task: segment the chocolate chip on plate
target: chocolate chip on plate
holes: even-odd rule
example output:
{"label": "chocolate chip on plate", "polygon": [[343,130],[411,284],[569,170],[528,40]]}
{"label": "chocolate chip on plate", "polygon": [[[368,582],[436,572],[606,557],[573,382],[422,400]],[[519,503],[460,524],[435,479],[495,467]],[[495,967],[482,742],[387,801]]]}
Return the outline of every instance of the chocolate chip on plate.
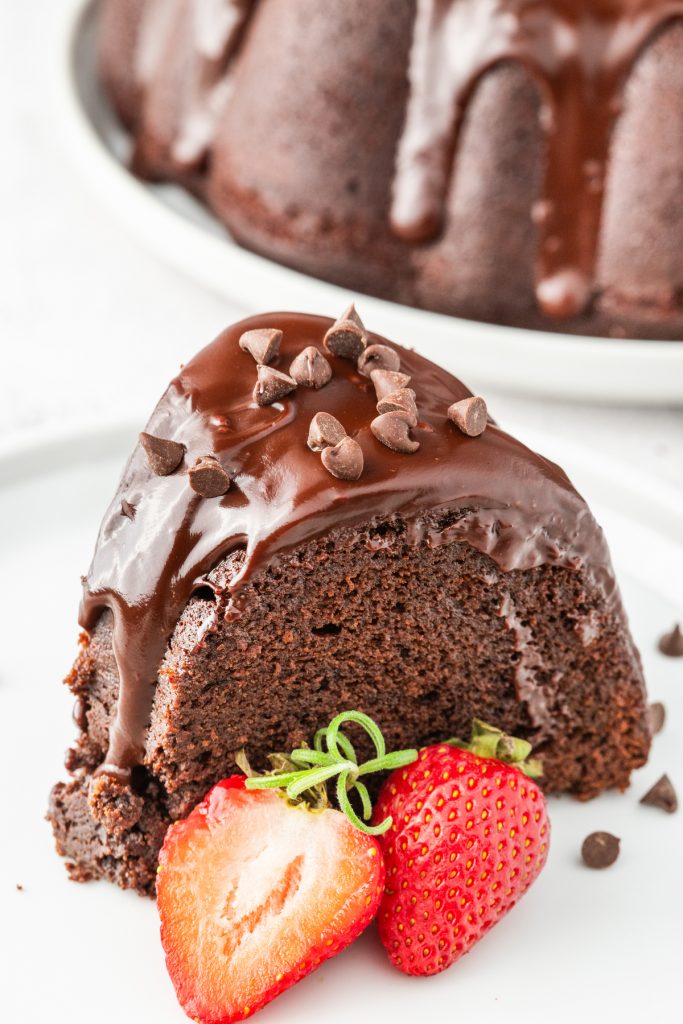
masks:
{"label": "chocolate chip on plate", "polygon": [[390,393],[378,401],[376,408],[380,414],[397,411],[402,411],[411,416],[411,426],[416,426],[418,419],[418,412],[415,397],[415,392],[411,389],[407,388],[403,388]]}
{"label": "chocolate chip on plate", "polygon": [[683,633],[679,624],[677,623],[670,632],[663,635],[660,639],[658,646],[661,653],[669,657],[683,657]]}
{"label": "chocolate chip on plate", "polygon": [[296,356],[289,369],[289,373],[292,379],[299,385],[318,389],[326,385],[332,377],[332,369],[329,362],[315,346],[308,346]]}
{"label": "chocolate chip on plate", "polygon": [[256,362],[263,365],[270,363],[278,354],[283,335],[282,330],[264,328],[250,330],[243,333],[239,340],[239,347],[253,356]]}
{"label": "chocolate chip on plate", "polygon": [[335,477],[342,480],[356,481],[361,476],[364,464],[363,453],[359,443],[346,435],[339,443],[332,447],[327,447],[322,451],[321,460],[326,469]]}
{"label": "chocolate chip on plate", "polygon": [[453,403],[448,410],[448,417],[461,432],[471,437],[481,436],[487,425],[487,408],[485,400],[478,396],[472,396]]}
{"label": "chocolate chip on plate", "polygon": [[371,371],[370,376],[372,382],[375,388],[377,399],[380,400],[396,390],[407,388],[411,381],[411,377],[401,372],[388,370],[379,369]]}
{"label": "chocolate chip on plate", "polygon": [[416,452],[420,447],[419,443],[410,437],[410,430],[412,423],[411,414],[401,411],[385,412],[374,419],[370,424],[373,435],[383,444],[394,451],[407,454]]}
{"label": "chocolate chip on plate", "polygon": [[327,331],[324,338],[324,346],[331,354],[356,361],[367,346],[368,336],[366,329],[353,304],[352,303]]}
{"label": "chocolate chip on plate", "polygon": [[121,501],[120,513],[121,515],[128,518],[132,521],[134,519],[136,510],[134,506],[125,499]]}
{"label": "chocolate chip on plate", "polygon": [[675,812],[678,807],[677,795],[670,779],[665,773],[647,792],[640,800],[641,804],[655,807],[661,809],[670,814]]}
{"label": "chocolate chip on plate", "polygon": [[648,709],[648,718],[650,730],[652,736],[656,735],[662,731],[666,720],[666,710],[664,704],[660,702],[653,702]]}
{"label": "chocolate chip on plate", "polygon": [[400,371],[400,356],[394,349],[382,344],[371,344],[361,354],[358,359],[357,366],[358,372],[365,376],[370,377],[372,371],[379,369],[393,371]]}
{"label": "chocolate chip on plate", "polygon": [[194,464],[188,471],[188,477],[191,488],[202,497],[209,498],[221,496],[227,492],[230,486],[230,478],[214,455],[206,455],[198,458]]}
{"label": "chocolate chip on plate", "polygon": [[162,476],[170,475],[180,465],[186,450],[184,444],[143,432],[139,435],[139,441],[145,452],[150,467],[155,474]]}
{"label": "chocolate chip on plate", "polygon": [[288,375],[266,365],[258,365],[257,382],[254,388],[253,395],[254,399],[259,406],[266,406],[274,403],[296,389],[297,383]]}
{"label": "chocolate chip on plate", "polygon": [[620,839],[607,832],[598,831],[590,834],[583,842],[581,852],[584,863],[590,868],[601,869],[609,867],[617,860],[620,850]]}
{"label": "chocolate chip on plate", "polygon": [[311,420],[307,442],[309,448],[314,451],[322,451],[326,448],[336,446],[346,435],[346,431],[340,422],[331,414],[324,412],[317,412]]}

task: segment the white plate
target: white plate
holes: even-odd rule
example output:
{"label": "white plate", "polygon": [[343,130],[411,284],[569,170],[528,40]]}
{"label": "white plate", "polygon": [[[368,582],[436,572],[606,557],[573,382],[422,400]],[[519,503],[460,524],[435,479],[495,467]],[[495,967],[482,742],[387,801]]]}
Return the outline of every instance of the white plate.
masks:
{"label": "white plate", "polygon": [[[210,212],[179,188],[171,185],[151,185],[138,181],[125,168],[126,139],[98,86],[94,53],[94,3],[90,0],[67,0],[55,96],[67,143],[87,180],[133,234],[165,261],[252,313],[270,309],[322,311],[336,316],[356,295],[284,267],[238,247]],[[463,376],[479,391],[486,387],[563,397],[638,404],[683,402],[683,342],[631,341],[582,338],[489,325],[406,307],[371,297],[363,297],[363,313],[375,330],[413,347]]]}
{"label": "white plate", "polygon": [[[545,454],[561,458],[593,502],[611,543],[635,635],[643,654],[652,698],[665,700],[670,720],[655,745],[650,765],[638,772],[626,795],[608,794],[587,805],[568,799],[550,801],[554,837],[547,869],[520,905],[463,961],[434,980],[410,980],[390,968],[372,929],[354,946],[264,1010],[257,1019],[268,1022],[347,1024],[384,1020],[399,1024],[436,1020],[517,1021],[592,1022],[608,1010],[623,1023],[648,1019],[674,1019],[679,1005],[680,935],[683,905],[679,858],[683,842],[683,813],[673,817],[638,805],[638,797],[666,770],[683,789],[683,662],[666,659],[655,651],[656,638],[682,611],[683,547],[676,543],[683,511],[666,489],[646,480],[636,489],[627,470],[608,473],[587,453],[545,440]],[[81,886],[69,882],[43,817],[51,784],[63,775],[62,756],[73,735],[70,694],[60,683],[75,653],[79,574],[86,570],[97,527],[135,432],[131,425],[56,437],[52,434],[0,453],[0,622],[4,631],[0,664],[0,772],[3,818],[0,847],[0,988],[3,1020],[16,1024],[175,1024],[185,1020],[164,969],[155,904],[102,882]],[[584,835],[605,828],[622,837],[622,856],[609,872],[589,872],[577,857]],[[519,431],[532,444],[539,439]]]}

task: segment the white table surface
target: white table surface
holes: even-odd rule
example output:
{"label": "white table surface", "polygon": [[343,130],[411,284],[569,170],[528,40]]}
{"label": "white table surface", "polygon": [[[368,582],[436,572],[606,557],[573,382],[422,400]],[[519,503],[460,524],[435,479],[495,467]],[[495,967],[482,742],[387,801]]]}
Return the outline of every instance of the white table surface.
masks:
{"label": "white table surface", "polygon": [[[0,161],[0,345],[3,385],[0,406],[0,441],[7,442],[47,424],[67,425],[71,421],[132,417],[142,421],[177,368],[230,321],[253,310],[239,310],[168,268],[132,241],[90,191],[79,172],[77,156],[67,153],[51,103],[51,80],[54,73],[57,26],[64,0],[1,0],[0,5],[0,119],[3,142]],[[683,489],[683,409],[604,408],[522,398],[489,392],[486,396],[494,415],[503,425],[507,416],[534,428],[568,436],[611,459],[627,460],[636,472],[640,467]]]}

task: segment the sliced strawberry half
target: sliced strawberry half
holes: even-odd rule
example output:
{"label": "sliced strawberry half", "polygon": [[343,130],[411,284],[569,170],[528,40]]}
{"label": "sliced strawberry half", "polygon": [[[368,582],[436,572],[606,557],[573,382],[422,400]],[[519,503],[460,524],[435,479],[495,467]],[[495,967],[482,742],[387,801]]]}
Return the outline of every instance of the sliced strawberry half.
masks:
{"label": "sliced strawberry half", "polygon": [[377,840],[355,828],[341,812],[330,809],[312,811],[305,805],[293,806],[273,790],[246,790],[243,776],[235,776],[218,783],[187,818],[169,828],[160,856],[157,896],[167,966],[181,1004],[190,1017],[207,1024],[223,1024],[244,1019],[352,942],[375,916],[384,888],[384,867]]}

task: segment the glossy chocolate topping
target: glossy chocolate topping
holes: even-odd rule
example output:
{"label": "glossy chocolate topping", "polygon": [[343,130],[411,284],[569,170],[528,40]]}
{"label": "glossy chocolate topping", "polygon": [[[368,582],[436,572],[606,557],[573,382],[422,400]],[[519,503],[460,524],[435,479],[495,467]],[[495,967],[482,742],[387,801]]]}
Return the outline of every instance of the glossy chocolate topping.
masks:
{"label": "glossy chocolate topping", "polygon": [[194,169],[200,164],[213,139],[215,123],[230,92],[230,68],[256,0],[148,0],[143,10],[135,57],[135,72],[139,88],[143,89],[154,80],[162,65],[178,61],[183,84],[172,151],[174,160],[188,169]]}
{"label": "glossy chocolate topping", "polygon": [[419,0],[409,73],[411,89],[405,129],[399,146],[391,222],[397,234],[410,241],[423,241],[437,235],[443,223],[459,128],[470,97],[484,72],[505,61],[522,62],[536,81],[543,99],[542,124],[547,146],[547,162],[543,194],[533,212],[539,233],[536,297],[543,312],[552,317],[567,317],[580,313],[590,301],[599,232],[611,129],[620,110],[624,82],[639,52],[659,28],[683,12],[681,0]]}
{"label": "glossy chocolate topping", "polygon": [[[135,448],[101,528],[82,603],[80,625],[91,631],[104,608],[113,611],[115,655],[121,681],[118,708],[104,770],[125,773],[142,761],[158,670],[181,612],[196,588],[213,585],[206,575],[231,551],[244,552],[239,572],[229,581],[227,620],[240,614],[241,596],[250,579],[288,549],[327,532],[398,512],[408,519],[407,542],[432,546],[460,540],[489,555],[503,572],[546,564],[586,568],[609,598],[614,584],[601,531],[562,471],[490,423],[480,437],[468,437],[448,420],[448,407],[471,394],[460,381],[422,357],[370,333],[369,344],[388,344],[399,354],[402,373],[410,375],[418,409],[418,424],[410,431],[420,448],[413,454],[398,453],[378,441],[369,427],[377,415],[375,387],[350,360],[326,353],[333,372],[330,382],[319,388],[301,386],[274,404],[259,407],[253,396],[258,364],[238,343],[244,330],[273,327],[284,331],[280,351],[271,366],[284,371],[306,346],[322,347],[331,319],[295,314],[265,314],[231,327],[187,364],[162,397],[146,428],[146,433],[185,445],[184,461],[168,476],[155,473],[141,444]],[[363,469],[359,480],[336,479],[307,444],[310,422],[318,411],[334,415],[363,451]],[[229,489],[220,497],[201,497],[188,483],[188,470],[204,456],[215,456],[230,478]],[[442,508],[449,510],[448,525],[439,531],[426,526],[419,513]],[[136,510],[133,517],[121,513],[123,502]]]}

